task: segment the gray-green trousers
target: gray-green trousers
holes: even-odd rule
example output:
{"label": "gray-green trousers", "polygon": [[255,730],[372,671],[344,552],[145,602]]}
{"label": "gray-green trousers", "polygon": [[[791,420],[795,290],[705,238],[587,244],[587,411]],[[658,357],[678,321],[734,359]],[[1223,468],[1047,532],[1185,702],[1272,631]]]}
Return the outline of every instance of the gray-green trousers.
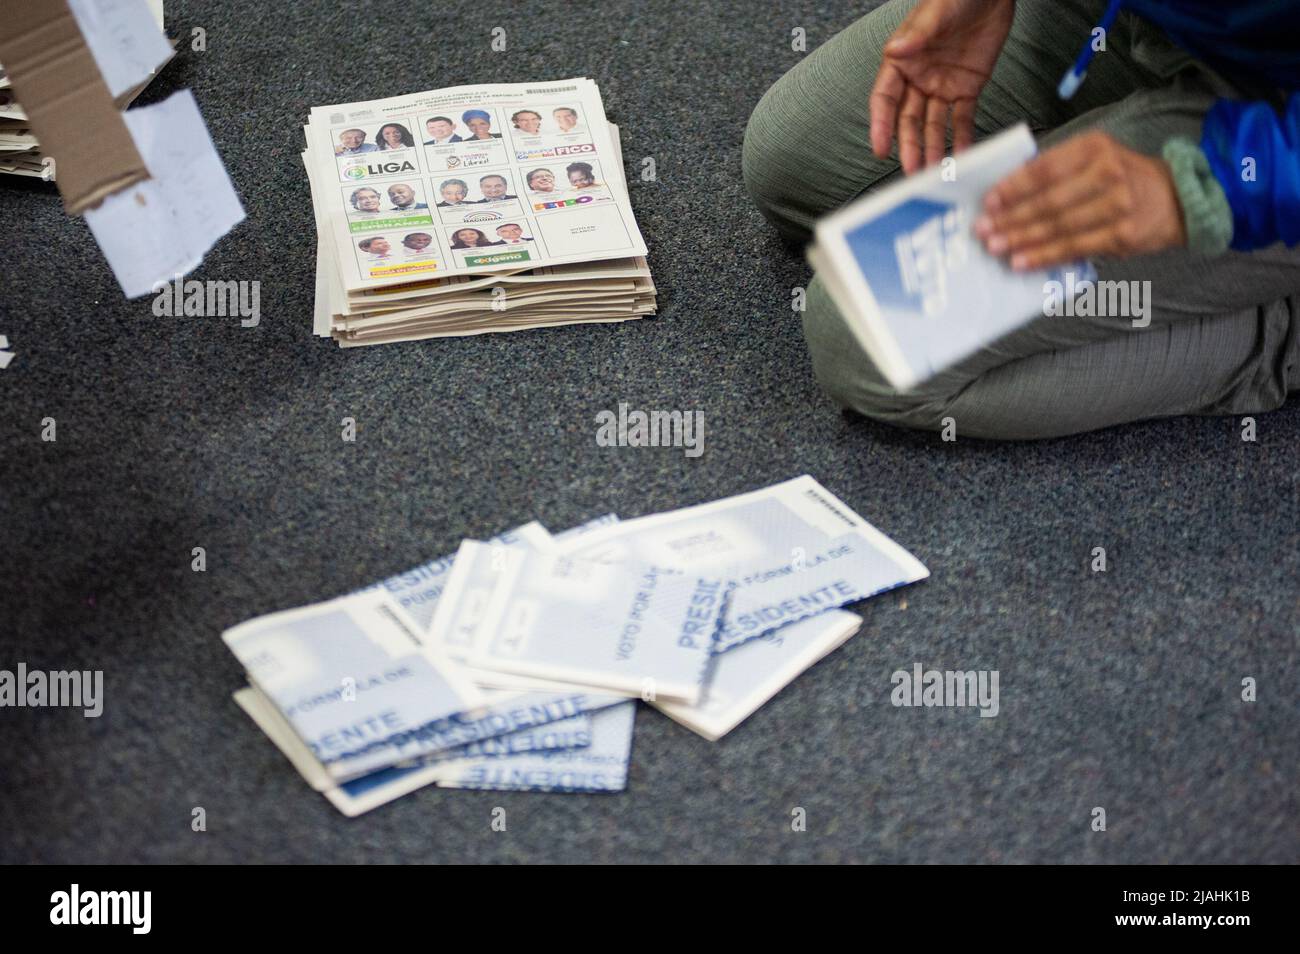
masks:
{"label": "gray-green trousers", "polygon": [[[1095,261],[1101,280],[1149,280],[1153,303],[1149,327],[1135,328],[1130,318],[1041,317],[905,394],[887,385],[846,325],[817,277],[809,286],[803,325],[817,378],[838,402],[867,416],[903,426],[940,430],[951,416],[959,436],[1022,439],[1067,435],[1138,419],[1185,414],[1252,414],[1278,408],[1300,384],[1300,249],[1277,247],[1205,258],[1182,250],[1137,258]],[[1199,141],[1202,118],[1218,96],[1277,99],[1279,92],[1230,81],[1172,44],[1156,26],[1123,12],[1072,101],[1059,100],[1055,87],[1100,17],[1105,0],[1019,0],[1012,31],[976,110],[977,138],[1025,120],[1045,148],[1084,129],[1102,128],[1131,148],[1155,156],[1169,137],[1182,134]],[[805,242],[814,220],[901,173],[896,158],[877,160],[870,149],[868,102],[884,44],[916,0],[890,0],[812,52],[765,93],[750,119],[744,142],[743,169],[748,188],[764,214],[792,241]]]}

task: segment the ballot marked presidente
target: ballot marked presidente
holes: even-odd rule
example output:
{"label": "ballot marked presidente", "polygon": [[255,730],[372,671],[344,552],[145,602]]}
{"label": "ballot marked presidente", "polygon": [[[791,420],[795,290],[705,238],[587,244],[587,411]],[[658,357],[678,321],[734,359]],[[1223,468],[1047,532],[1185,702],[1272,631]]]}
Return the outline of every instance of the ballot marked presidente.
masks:
{"label": "ballot marked presidente", "polygon": [[723,652],[777,628],[927,577],[928,571],[917,559],[867,522],[810,476],[805,475],[774,486],[714,502],[625,521],[595,531],[565,544],[566,552],[589,560],[646,564],[724,578],[734,584],[713,651]]}
{"label": "ballot marked presidente", "polygon": [[0,669],[0,707],[34,708],[51,707],[82,708],[85,718],[98,718],[103,712],[103,670],[52,670],[28,669],[26,663],[19,662],[15,671]]}
{"label": "ballot marked presidente", "polygon": [[626,788],[637,698],[712,741],[728,733],[804,671],[859,630],[861,618],[836,608],[928,576],[923,565],[808,475],[766,488],[696,507],[621,521],[611,513],[553,537],[535,520],[486,542],[464,540],[456,552],[341,599],[244,623],[223,636],[247,670],[250,686],[235,693],[236,701],[315,789],[352,817],[427,785],[521,791],[614,792]]}

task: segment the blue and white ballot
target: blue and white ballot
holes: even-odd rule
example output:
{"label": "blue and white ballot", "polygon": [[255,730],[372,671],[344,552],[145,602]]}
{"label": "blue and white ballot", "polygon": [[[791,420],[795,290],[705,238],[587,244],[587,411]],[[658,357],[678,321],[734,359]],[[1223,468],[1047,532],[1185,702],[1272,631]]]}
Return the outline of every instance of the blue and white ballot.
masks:
{"label": "blue and white ballot", "polygon": [[[450,657],[466,666],[465,673],[479,686],[533,692],[550,691],[565,693],[573,691],[574,685],[517,673],[478,668],[469,664],[490,599],[507,565],[505,557],[507,546],[495,541],[488,543],[465,540],[459,549],[429,629],[429,639]],[[517,548],[546,549],[552,546],[549,539],[543,543],[520,541],[511,545]],[[602,701],[593,695],[592,702],[599,704],[614,704],[622,697],[610,694]],[[576,529],[587,533],[587,525]]]}
{"label": "blue and white ballot", "polygon": [[[508,676],[511,692],[482,689],[487,701],[478,718],[462,720],[449,729],[459,746],[370,773],[337,785],[264,697],[252,689],[235,694],[237,700],[307,779],[323,791],[340,810],[352,817],[436,781],[428,766],[453,757],[464,761],[589,745],[592,712],[619,703],[620,696],[591,692],[579,687]],[[457,604],[462,590],[478,585],[468,566],[457,569],[457,557],[445,556],[425,563],[366,588],[361,593],[385,592],[407,610],[421,629],[419,640],[439,651],[444,645],[433,629],[435,617]],[[536,520],[493,537],[488,543],[467,542],[499,555],[503,548],[536,548],[548,546],[552,537]],[[607,514],[557,535],[556,539],[567,539],[618,521],[617,515]],[[492,558],[477,567],[488,573],[487,586],[494,585],[498,559]],[[464,676],[473,680],[476,671],[462,668]],[[464,655],[453,651],[445,654],[456,659]]]}
{"label": "blue and white ballot", "polygon": [[1017,272],[987,252],[972,232],[986,191],[1036,154],[1036,144],[1027,126],[1019,124],[936,166],[876,190],[819,221],[807,256],[860,344],[893,386],[906,391],[1043,313],[1050,289],[1059,287],[1068,272],[1080,280],[1091,280],[1096,270],[1082,262],[1063,268]]}
{"label": "blue and white ballot", "polygon": [[[573,686],[528,676],[475,668],[468,663],[490,598],[505,568],[505,547],[495,541],[487,543],[465,539],[458,550],[453,566],[429,629],[429,638],[451,657],[465,665],[467,674],[480,686],[527,691],[571,691]],[[544,547],[520,542],[514,546],[541,549],[551,546],[548,540]],[[619,700],[619,696],[609,696],[610,705]]]}
{"label": "blue and white ballot", "polygon": [[[581,715],[549,722],[539,731],[520,731],[510,735],[496,736],[422,760],[398,764],[340,784],[333,779],[270,701],[256,689],[248,687],[235,692],[234,699],[290,761],[312,787],[321,792],[346,816],[354,817],[437,781],[435,767],[445,760],[460,759],[462,767],[474,760],[514,757],[545,751],[586,747],[592,743],[592,715]],[[525,721],[528,716],[517,716],[515,722]]]}
{"label": "blue and white ballot", "polygon": [[467,663],[491,596],[507,566],[507,550],[512,546],[517,549],[546,550],[552,546],[549,536],[543,540],[534,538],[510,544],[493,541],[486,543],[470,540],[463,541],[456,554],[453,566],[429,629],[429,638],[451,657],[462,663]]}
{"label": "blue and white ballot", "polygon": [[444,762],[429,769],[440,787],[551,792],[616,792],[626,787],[635,715],[635,702],[630,700],[591,715],[591,738],[587,746],[526,753],[495,758]]}
{"label": "blue and white ballot", "polygon": [[[387,592],[409,613],[422,633],[428,632],[444,590],[450,582],[456,555],[452,554],[432,560],[367,587],[359,592],[369,592],[381,589]],[[533,521],[504,532],[487,541],[492,545],[502,547],[524,546],[536,548],[550,545],[551,536],[539,522]]]}
{"label": "blue and white ballot", "polygon": [[651,704],[675,720],[711,741],[715,741],[732,730],[802,673],[848,640],[861,627],[861,618],[847,611],[833,610],[775,630],[713,657],[705,697],[694,706],[651,699]]}
{"label": "blue and white ballot", "polygon": [[[461,665],[466,663],[468,643],[503,566],[502,556],[506,549],[542,549],[552,545],[552,537],[540,523],[534,521],[495,536],[486,542],[464,541],[454,556],[441,557],[364,589],[363,593],[382,588],[406,607],[420,627],[419,638]],[[617,703],[620,697],[587,692],[575,695],[573,686],[528,677],[476,670],[467,666],[462,670],[467,678],[482,687],[513,690],[526,694],[515,700],[506,694],[494,695],[489,702],[489,715],[494,709],[511,718],[519,711],[534,711],[552,701],[562,709],[578,697],[585,712]],[[555,539],[570,538],[617,521],[616,515],[608,514],[559,534]],[[510,732],[529,727],[515,723]],[[492,720],[479,720],[480,725]]]}
{"label": "blue and white ballot", "polygon": [[598,562],[649,564],[736,583],[713,651],[722,652],[779,627],[928,577],[928,570],[916,558],[878,530],[810,476],[805,475],[767,488],[684,509],[628,520],[556,545],[560,553]]}
{"label": "blue and white ballot", "polygon": [[334,779],[348,779],[406,760],[466,744],[462,727],[473,720],[487,701],[481,692],[461,675],[456,664],[421,642],[405,612],[384,592],[358,594],[310,607],[271,614],[246,622],[223,633],[223,639],[245,668],[251,681],[272,701]]}
{"label": "blue and white ballot", "polygon": [[[506,554],[506,564],[479,626],[470,661],[476,667],[572,683],[634,696],[649,692],[660,697],[691,703],[697,701],[726,593],[725,581],[715,577],[635,562],[603,563],[554,552],[517,550]],[[578,542],[600,534],[602,530],[574,539]]]}

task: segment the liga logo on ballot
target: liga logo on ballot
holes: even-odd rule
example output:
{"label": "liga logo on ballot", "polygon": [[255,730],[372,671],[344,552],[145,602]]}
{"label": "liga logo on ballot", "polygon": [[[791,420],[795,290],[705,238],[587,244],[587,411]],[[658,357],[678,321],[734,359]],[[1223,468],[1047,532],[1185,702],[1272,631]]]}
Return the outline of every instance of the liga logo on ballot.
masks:
{"label": "liga logo on ballot", "polygon": [[343,176],[353,180],[360,180],[368,177],[401,173],[416,172],[416,167],[410,161],[394,162],[385,162],[359,163],[348,166],[344,169]]}

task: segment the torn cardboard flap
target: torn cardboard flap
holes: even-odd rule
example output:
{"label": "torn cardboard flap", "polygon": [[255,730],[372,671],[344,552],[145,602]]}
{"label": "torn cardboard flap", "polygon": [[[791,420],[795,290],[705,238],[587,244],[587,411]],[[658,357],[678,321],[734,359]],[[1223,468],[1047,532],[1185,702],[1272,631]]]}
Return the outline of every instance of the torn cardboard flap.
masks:
{"label": "torn cardboard flap", "polygon": [[109,195],[150,176],[66,0],[44,0],[40,3],[6,4],[6,18],[0,29],[0,58],[43,152],[56,160],[57,183],[69,215],[78,215],[100,204]]}

